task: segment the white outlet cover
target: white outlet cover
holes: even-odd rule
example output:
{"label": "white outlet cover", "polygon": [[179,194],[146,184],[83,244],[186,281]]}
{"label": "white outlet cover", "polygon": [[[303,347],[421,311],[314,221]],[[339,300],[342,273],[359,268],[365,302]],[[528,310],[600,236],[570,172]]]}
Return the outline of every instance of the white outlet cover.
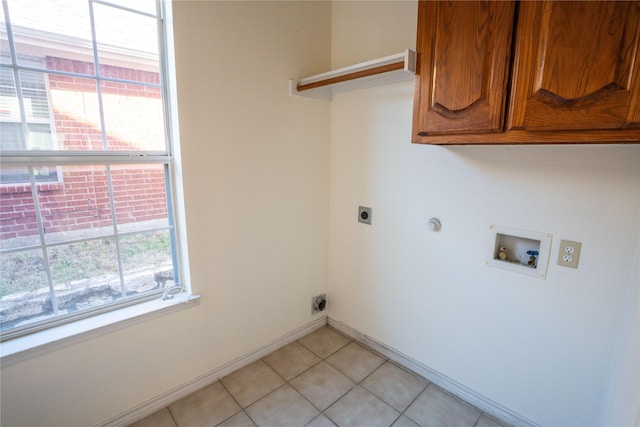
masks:
{"label": "white outlet cover", "polygon": [[[550,257],[550,251],[552,239],[552,234],[496,225],[489,226],[490,236],[489,252],[485,263],[490,266],[523,274],[545,280]],[[495,256],[499,242],[498,235],[503,235],[519,239],[539,241],[538,255],[536,267],[532,268],[517,262],[509,262],[494,258]]]}

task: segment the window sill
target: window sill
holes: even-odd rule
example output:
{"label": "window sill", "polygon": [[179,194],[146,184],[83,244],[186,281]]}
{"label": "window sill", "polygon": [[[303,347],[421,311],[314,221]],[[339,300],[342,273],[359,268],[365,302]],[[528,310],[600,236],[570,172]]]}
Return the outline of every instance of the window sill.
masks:
{"label": "window sill", "polygon": [[161,316],[194,306],[199,303],[200,296],[185,293],[166,300],[158,299],[134,305],[117,310],[87,318],[35,333],[3,342],[0,346],[0,364],[3,368],[72,344],[76,343]]}

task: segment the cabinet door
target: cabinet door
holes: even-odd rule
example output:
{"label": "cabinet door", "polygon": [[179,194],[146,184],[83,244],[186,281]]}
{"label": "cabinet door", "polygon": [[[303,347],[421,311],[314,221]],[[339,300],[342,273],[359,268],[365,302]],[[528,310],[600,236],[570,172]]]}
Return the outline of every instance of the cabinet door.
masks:
{"label": "cabinet door", "polygon": [[634,127],[640,124],[640,82],[639,78],[640,62],[638,55],[640,36],[640,2],[604,1],[523,1],[520,5],[515,47],[512,87],[507,129],[523,129],[529,131],[552,130],[583,130]]}
{"label": "cabinet door", "polygon": [[510,56],[515,3],[509,1],[420,1],[418,8],[418,24],[417,47],[419,57],[414,105],[413,142],[429,142],[427,135],[497,132],[503,129],[508,67]]}

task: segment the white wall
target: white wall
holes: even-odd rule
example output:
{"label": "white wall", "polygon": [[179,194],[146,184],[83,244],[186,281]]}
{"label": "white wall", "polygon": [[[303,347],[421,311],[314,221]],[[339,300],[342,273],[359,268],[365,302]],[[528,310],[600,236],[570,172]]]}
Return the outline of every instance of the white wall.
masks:
{"label": "white wall", "polygon": [[[609,364],[623,319],[625,298],[631,286],[637,286],[638,231],[640,227],[640,146],[581,146],[441,147],[410,144],[413,86],[407,83],[337,95],[331,105],[331,186],[329,278],[330,316],[385,343],[479,393],[533,421],[548,426],[581,426],[598,424],[609,372]],[[415,46],[416,2],[334,2],[332,13],[332,63],[336,67],[393,53]],[[553,242],[547,280],[543,280],[484,265],[492,243],[487,235],[490,223],[553,234]],[[561,267],[555,263],[560,238],[583,242],[579,270]],[[373,223],[370,227],[356,222],[358,204],[373,207]],[[430,232],[426,221],[434,215],[442,219],[442,232]],[[632,374],[630,363],[618,375]]]}
{"label": "white wall", "polygon": [[[635,255],[635,265],[629,289],[625,299],[622,324],[619,330],[619,339],[611,360],[609,382],[605,397],[601,422],[602,426],[631,426],[640,427],[640,246]],[[637,187],[640,193],[640,181]],[[638,232],[640,240],[640,230]]]}
{"label": "white wall", "polygon": [[117,415],[272,341],[311,321],[310,296],[326,289],[328,232],[329,105],[288,97],[288,78],[301,77],[330,68],[330,2],[259,2],[179,1],[174,4],[180,119],[186,209],[193,291],[203,296],[199,306],[117,331],[2,369],[2,426],[88,426]]}

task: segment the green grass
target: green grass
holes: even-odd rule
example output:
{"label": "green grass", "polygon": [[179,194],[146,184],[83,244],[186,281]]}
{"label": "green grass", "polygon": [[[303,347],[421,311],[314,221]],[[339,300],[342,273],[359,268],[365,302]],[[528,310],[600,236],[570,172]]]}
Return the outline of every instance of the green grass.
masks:
{"label": "green grass", "polygon": [[[77,243],[50,247],[48,253],[52,276],[56,285],[98,276],[118,275],[118,268],[115,242],[114,238],[104,238]],[[0,297],[48,287],[43,255],[39,249],[0,255]],[[125,272],[151,265],[156,266],[171,260],[171,251],[168,231],[157,231],[123,236],[120,237],[120,249],[123,268]]]}

